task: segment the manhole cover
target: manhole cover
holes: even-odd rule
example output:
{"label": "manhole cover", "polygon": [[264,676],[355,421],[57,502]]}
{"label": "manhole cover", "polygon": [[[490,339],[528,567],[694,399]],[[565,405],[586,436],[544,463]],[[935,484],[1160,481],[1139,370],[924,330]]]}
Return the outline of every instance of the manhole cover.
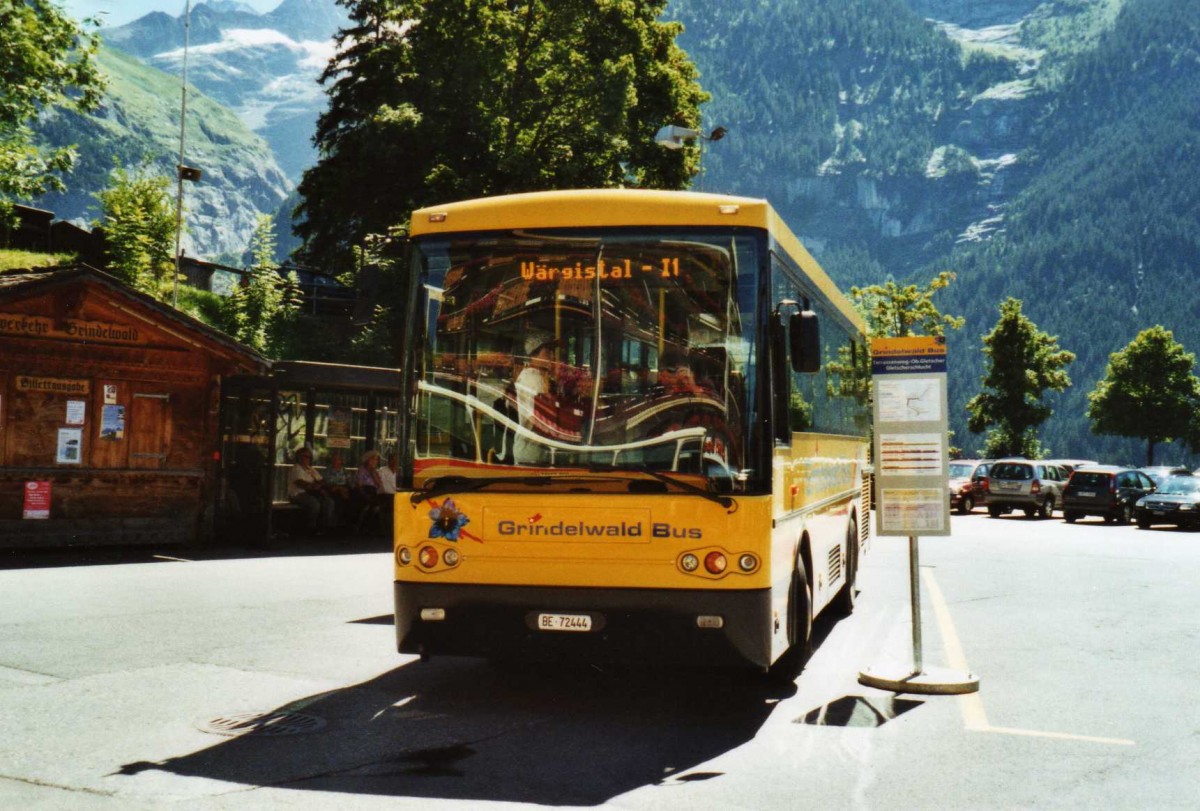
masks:
{"label": "manhole cover", "polygon": [[268,736],[297,735],[315,732],[323,728],[327,722],[324,718],[310,714],[291,712],[273,712],[254,712],[224,715],[199,721],[195,724],[200,730],[209,733],[227,736],[240,736],[245,735]]}

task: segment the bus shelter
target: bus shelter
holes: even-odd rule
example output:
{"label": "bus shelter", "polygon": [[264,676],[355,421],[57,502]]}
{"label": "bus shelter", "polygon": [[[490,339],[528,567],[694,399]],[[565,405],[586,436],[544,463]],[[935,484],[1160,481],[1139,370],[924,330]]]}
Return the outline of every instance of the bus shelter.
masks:
{"label": "bus shelter", "polygon": [[241,537],[248,540],[272,537],[289,521],[294,508],[288,500],[287,478],[298,448],[306,445],[313,449],[313,466],[324,473],[334,453],[340,453],[350,474],[354,477],[366,451],[378,451],[384,460],[397,450],[400,370],[302,361],[275,361],[269,374],[228,377],[223,383],[221,417],[221,526],[226,537]]}

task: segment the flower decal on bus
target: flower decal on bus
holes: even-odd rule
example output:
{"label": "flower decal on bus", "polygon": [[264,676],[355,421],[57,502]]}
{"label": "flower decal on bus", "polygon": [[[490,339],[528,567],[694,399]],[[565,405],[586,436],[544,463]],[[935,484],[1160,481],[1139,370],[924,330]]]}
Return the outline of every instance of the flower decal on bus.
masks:
{"label": "flower decal on bus", "polygon": [[446,498],[440,506],[435,506],[431,509],[429,514],[431,521],[428,537],[432,539],[439,538],[454,542],[458,541],[462,529],[470,520],[464,513],[460,512],[452,499]]}

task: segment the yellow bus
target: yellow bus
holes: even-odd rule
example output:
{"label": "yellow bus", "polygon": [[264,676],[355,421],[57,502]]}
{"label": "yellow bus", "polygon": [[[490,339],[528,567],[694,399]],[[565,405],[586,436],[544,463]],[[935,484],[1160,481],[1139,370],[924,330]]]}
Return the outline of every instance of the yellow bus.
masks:
{"label": "yellow bus", "polygon": [[807,655],[814,616],[826,609],[853,610],[857,569],[869,537],[869,413],[865,382],[869,362],[862,319],[764,200],[713,194],[640,190],[582,190],[522,194],[467,201],[415,211],[412,217],[399,485],[395,503],[394,590],[398,650],[406,653],[565,660],[721,664],[795,673]]}

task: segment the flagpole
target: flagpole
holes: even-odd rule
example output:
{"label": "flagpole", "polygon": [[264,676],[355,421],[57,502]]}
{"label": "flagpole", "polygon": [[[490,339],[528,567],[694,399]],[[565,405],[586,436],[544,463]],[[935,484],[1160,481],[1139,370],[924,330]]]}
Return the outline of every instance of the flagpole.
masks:
{"label": "flagpole", "polygon": [[177,177],[177,195],[175,241],[175,268],[172,303],[173,307],[178,308],[178,292],[181,258],[182,207],[183,203],[183,175],[185,147],[185,137],[187,98],[187,69],[190,22],[190,0],[185,0],[184,29],[184,43],[182,67],[179,155],[176,171]]}

